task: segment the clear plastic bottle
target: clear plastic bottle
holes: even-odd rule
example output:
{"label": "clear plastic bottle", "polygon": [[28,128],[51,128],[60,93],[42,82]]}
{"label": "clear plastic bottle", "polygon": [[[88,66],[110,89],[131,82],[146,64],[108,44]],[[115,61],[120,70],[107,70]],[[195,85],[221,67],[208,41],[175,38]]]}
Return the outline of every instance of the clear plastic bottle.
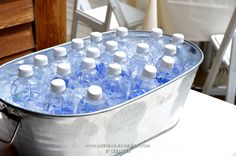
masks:
{"label": "clear plastic bottle", "polygon": [[121,74],[121,67],[119,64],[115,63],[110,63],[108,67],[108,74],[101,82],[101,87],[102,87],[104,92],[107,96],[109,105],[112,106],[113,106],[120,103],[125,102],[123,101],[127,100],[127,89],[128,89],[126,81],[124,79]]}
{"label": "clear plastic bottle", "polygon": [[173,57],[169,56],[165,56],[161,58],[160,62],[159,71],[158,70],[156,78],[159,84],[163,84],[175,78],[178,74],[178,73],[174,71],[174,69],[175,59]]}
{"label": "clear plastic bottle", "polygon": [[130,78],[131,76],[131,72],[132,71],[128,70],[128,66],[127,57],[126,53],[122,51],[116,51],[114,54],[113,62],[120,64],[122,69],[122,76],[125,77]]}
{"label": "clear plastic bottle", "polygon": [[56,69],[58,64],[61,63],[69,63],[67,56],[67,51],[65,47],[55,47],[53,50],[53,59],[51,63],[50,64],[50,69],[55,73],[56,73]]}
{"label": "clear plastic bottle", "polygon": [[87,58],[87,57],[83,59],[81,66],[81,70],[79,78],[79,84],[81,87],[82,88],[87,88],[91,85],[95,84],[99,84],[98,83],[100,77],[98,76],[100,76],[97,70],[96,69],[96,63],[94,59],[92,58]]}
{"label": "clear plastic bottle", "polygon": [[176,46],[172,44],[166,44],[164,50],[164,56],[170,56],[175,60],[174,67],[172,68],[176,69],[174,71],[178,73],[183,72],[183,63],[181,59],[180,60],[178,56],[177,58]]}
{"label": "clear plastic bottle", "polygon": [[153,89],[159,85],[156,80],[156,76],[157,70],[155,66],[151,65],[145,65],[144,69],[141,76],[136,77],[132,82],[131,87],[129,93],[129,99],[131,99],[138,96],[143,94]]}
{"label": "clear plastic bottle", "polygon": [[119,47],[118,45],[118,50],[123,51],[127,54],[128,58],[130,58],[134,55],[135,51],[136,50],[132,50],[135,49],[135,44],[133,44],[133,47],[131,42],[132,41],[128,42],[128,29],[125,27],[118,27],[116,30],[116,39],[115,39],[118,43]]}
{"label": "clear plastic bottle", "polygon": [[102,78],[104,77],[106,73],[106,69],[105,65],[101,62],[100,57],[100,50],[98,48],[90,47],[92,48],[88,48],[87,51],[86,55],[88,58],[92,58],[95,59],[96,65],[96,69],[99,73],[101,78]]}
{"label": "clear plastic bottle", "polygon": [[150,58],[149,51],[149,45],[146,43],[139,43],[136,50],[137,54],[134,55],[130,60],[128,64],[128,67],[131,72],[132,70],[132,78],[134,78],[141,74],[143,70],[143,67],[147,64],[152,64],[152,59]]}
{"label": "clear plastic bottle", "polygon": [[78,38],[74,38],[73,40],[72,38],[71,45],[71,49],[69,51],[68,55],[68,59],[69,59],[72,66],[72,67],[74,66],[76,67],[77,65],[77,68],[80,63],[81,63],[82,59],[85,55],[84,41],[82,39]]}
{"label": "clear plastic bottle", "polygon": [[74,89],[75,89],[74,81],[75,82],[74,80],[73,82],[71,71],[71,67],[69,63],[61,63],[57,65],[57,72],[56,72],[57,74],[55,78],[56,79],[63,79],[65,81],[66,87],[67,89],[68,87],[68,91],[70,91]]}
{"label": "clear plastic bottle", "polygon": [[105,71],[101,73],[104,77],[107,73],[107,68],[109,64],[113,62],[113,59],[115,51],[119,50],[118,49],[118,43],[116,41],[110,40],[111,41],[107,41],[105,44],[105,52],[102,54],[101,55],[100,59],[103,67],[105,67]]}
{"label": "clear plastic bottle", "polygon": [[[62,110],[65,108],[66,102],[66,85],[64,80],[60,79],[55,79],[51,81],[50,88],[50,93],[47,94],[43,100],[42,104],[43,104],[44,111],[49,113],[50,114],[66,114],[66,111]],[[69,109],[72,110],[72,109],[73,108]]]}
{"label": "clear plastic bottle", "polygon": [[12,99],[13,102],[22,106],[23,107],[27,108],[28,104],[33,101],[37,99],[39,97],[41,88],[42,88],[38,82],[33,76],[33,69],[31,65],[20,65],[18,68],[18,77],[13,83],[11,87],[11,91]]}
{"label": "clear plastic bottle", "polygon": [[34,60],[34,76],[38,82],[40,82],[43,86],[47,87],[50,82],[51,77],[52,78],[53,73],[49,68],[48,61],[48,57],[45,55],[37,54],[39,55],[35,55]]}
{"label": "clear plastic bottle", "polygon": [[193,54],[188,50],[185,49],[189,46],[185,46],[184,40],[184,36],[183,34],[175,33],[172,35],[171,43],[175,45],[176,45],[177,49],[177,56],[182,63],[183,61],[183,69],[184,71],[188,70],[193,64],[191,63],[195,61],[193,60],[192,59],[194,54]]}
{"label": "clear plastic bottle", "polygon": [[88,89],[87,91],[87,95],[83,97],[80,101],[78,105],[77,113],[83,114],[84,113],[89,113],[97,111],[104,109],[108,107],[108,104],[106,99],[103,94],[102,88],[99,86],[95,85],[91,85]]}
{"label": "clear plastic bottle", "polygon": [[160,58],[162,56],[165,42],[164,43],[163,33],[162,29],[158,28],[152,28],[151,32],[150,33],[149,42],[148,42],[150,46],[150,52],[154,62],[157,62]]}
{"label": "clear plastic bottle", "polygon": [[90,35],[90,45],[89,43],[88,47],[95,47],[99,49],[101,54],[102,53],[103,53],[105,49],[104,45],[103,44],[103,40],[102,33],[98,32],[91,32]]}
{"label": "clear plastic bottle", "polygon": [[105,44],[105,51],[102,55],[101,53],[101,62],[105,65],[107,66],[109,64],[113,61],[113,59],[115,51],[119,50],[118,49],[118,43],[116,41],[110,40],[111,41],[107,41]]}

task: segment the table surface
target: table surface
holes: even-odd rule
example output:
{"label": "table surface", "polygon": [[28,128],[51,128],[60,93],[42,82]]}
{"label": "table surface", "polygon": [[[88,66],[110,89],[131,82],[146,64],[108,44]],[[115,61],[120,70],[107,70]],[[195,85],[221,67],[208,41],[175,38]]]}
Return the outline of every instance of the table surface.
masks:
{"label": "table surface", "polygon": [[[123,156],[145,156],[143,155],[152,156],[171,156],[175,155],[180,156],[223,156],[236,156],[236,106],[201,93],[191,90],[188,96],[187,100],[185,104],[183,113],[178,124],[174,128],[167,132],[145,143],[145,145],[138,147],[127,153]],[[2,156],[14,156],[14,151],[10,145],[9,150],[4,150],[9,154],[5,154]],[[6,145],[0,143],[0,156],[2,150],[6,149]]]}
{"label": "table surface", "polygon": [[236,156],[236,106],[201,93],[191,90],[188,96],[187,100],[185,104],[183,113],[178,124],[172,129],[166,133],[151,140],[145,143],[145,145],[134,149],[124,156],[145,156],[143,155],[152,156],[174,156],[172,155],[181,156]]}

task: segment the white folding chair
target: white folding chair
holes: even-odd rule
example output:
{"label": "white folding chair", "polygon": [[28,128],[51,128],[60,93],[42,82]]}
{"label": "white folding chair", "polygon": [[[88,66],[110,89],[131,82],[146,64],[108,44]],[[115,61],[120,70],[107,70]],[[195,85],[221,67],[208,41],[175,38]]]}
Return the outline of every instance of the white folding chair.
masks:
{"label": "white folding chair", "polygon": [[75,0],[74,4],[73,15],[72,25],[71,32],[71,39],[76,37],[78,24],[78,21],[81,21],[89,26],[93,31],[97,31],[102,32],[114,29],[120,26],[124,26],[130,29],[136,26],[141,25],[144,18],[144,12],[138,9],[118,0],[108,0],[108,4],[106,5],[95,8],[92,9],[89,4],[88,0]]}
{"label": "white folding chair", "polygon": [[[224,35],[223,34],[219,35],[212,35],[211,38],[211,42],[213,46],[217,52],[215,59],[214,59],[210,70],[206,80],[203,87],[203,92],[207,94],[214,95],[225,93],[226,93],[226,101],[231,102],[229,103],[234,103],[235,97],[236,83],[235,78],[236,80],[236,31],[235,33],[236,25],[236,8],[235,8],[229,24],[226,31]],[[215,80],[221,64],[222,60],[227,64],[229,68],[228,83],[225,88],[217,88],[217,86],[212,87]]]}
{"label": "white folding chair", "polygon": [[128,27],[126,28],[132,29],[142,24],[142,23],[144,19],[145,13],[142,11],[132,6],[118,0],[108,0],[108,4],[112,9],[119,24],[121,26]]}

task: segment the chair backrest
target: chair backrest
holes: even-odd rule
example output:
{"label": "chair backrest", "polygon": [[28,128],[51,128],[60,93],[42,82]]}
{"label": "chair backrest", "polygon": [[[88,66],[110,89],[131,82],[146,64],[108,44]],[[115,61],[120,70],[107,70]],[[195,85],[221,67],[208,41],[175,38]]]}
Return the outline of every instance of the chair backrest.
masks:
{"label": "chair backrest", "polygon": [[119,25],[123,26],[127,26],[127,22],[126,21],[123,13],[122,12],[121,6],[120,5],[120,1],[118,0],[108,0],[108,4],[112,9],[112,10],[114,13],[119,24]]}
{"label": "chair backrest", "polygon": [[84,11],[86,10],[90,10],[91,8],[91,6],[88,0],[75,0],[76,5],[74,6],[78,6],[75,8],[79,9],[78,8]]}

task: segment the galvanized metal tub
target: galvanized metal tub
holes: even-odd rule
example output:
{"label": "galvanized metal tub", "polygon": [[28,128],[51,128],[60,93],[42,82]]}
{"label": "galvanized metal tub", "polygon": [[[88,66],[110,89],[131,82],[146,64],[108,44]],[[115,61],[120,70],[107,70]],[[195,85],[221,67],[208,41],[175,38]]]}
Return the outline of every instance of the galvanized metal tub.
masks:
{"label": "galvanized metal tub", "polygon": [[[13,135],[10,140],[6,141],[7,138],[1,140],[9,143],[13,142],[13,144],[21,156],[43,156],[47,155],[54,156],[76,156],[80,155],[87,156],[91,156],[118,155],[126,152],[130,149],[151,138],[158,135],[174,126],[178,122],[184,104],[198,68],[203,59],[203,55],[200,49],[186,40],[185,44],[189,45],[200,57],[197,63],[190,69],[183,74],[177,77],[171,81],[143,95],[111,108],[97,112],[81,115],[65,115],[61,116],[51,115],[34,112],[17,107],[13,105],[3,98],[4,94],[0,92],[0,103],[2,106],[0,119],[4,121],[4,124],[0,123],[6,130],[2,130],[2,134],[9,136]],[[23,59],[21,58],[3,65],[0,68],[2,69]],[[115,35],[114,32],[103,33],[105,40]],[[39,53],[50,53],[51,48],[38,52]],[[38,53],[35,53],[24,57],[27,63],[29,57]],[[148,32],[139,32],[139,34],[147,37]],[[62,44],[67,48],[71,43]],[[136,31],[130,33],[136,33]],[[12,128],[14,125],[16,128]]]}

